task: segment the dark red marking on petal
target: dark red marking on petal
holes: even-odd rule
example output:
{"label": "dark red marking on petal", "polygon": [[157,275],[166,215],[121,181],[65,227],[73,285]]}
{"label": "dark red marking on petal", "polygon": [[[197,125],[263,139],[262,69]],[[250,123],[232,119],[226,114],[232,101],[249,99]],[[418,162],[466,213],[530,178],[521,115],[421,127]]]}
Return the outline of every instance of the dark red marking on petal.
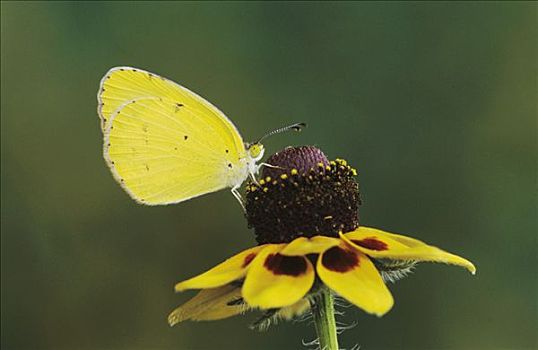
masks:
{"label": "dark red marking on petal", "polygon": [[256,257],[256,253],[249,253],[244,259],[244,263],[243,261],[242,268],[243,268],[250,264],[255,257]]}
{"label": "dark red marking on petal", "polygon": [[271,271],[274,275],[281,275],[298,276],[307,272],[307,264],[304,258],[299,256],[285,256],[277,253],[268,255],[264,263],[264,267]]}
{"label": "dark red marking on petal", "polygon": [[332,247],[323,253],[322,259],[322,263],[324,267],[332,271],[339,272],[347,272],[351,270],[359,265],[359,256],[352,251],[343,249],[339,247]]}
{"label": "dark red marking on petal", "polygon": [[373,237],[363,239],[359,240],[350,240],[354,243],[360,246],[368,249],[373,250],[379,251],[388,250],[388,245],[384,242],[377,239]]}

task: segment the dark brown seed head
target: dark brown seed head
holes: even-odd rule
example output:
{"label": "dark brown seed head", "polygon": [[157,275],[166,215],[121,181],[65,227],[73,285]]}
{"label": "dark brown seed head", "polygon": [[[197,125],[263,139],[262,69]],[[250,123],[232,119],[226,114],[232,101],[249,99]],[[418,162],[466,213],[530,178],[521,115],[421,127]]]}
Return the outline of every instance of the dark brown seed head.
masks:
{"label": "dark brown seed head", "polygon": [[339,231],[347,232],[359,227],[358,208],[360,204],[358,183],[353,179],[357,172],[343,160],[329,161],[322,151],[312,146],[289,147],[271,156],[266,162],[272,166],[263,168],[262,177],[257,185],[251,182],[247,184],[246,208],[249,227],[254,228],[257,241],[261,244],[289,242],[298,237],[310,237],[318,235],[337,237]]}

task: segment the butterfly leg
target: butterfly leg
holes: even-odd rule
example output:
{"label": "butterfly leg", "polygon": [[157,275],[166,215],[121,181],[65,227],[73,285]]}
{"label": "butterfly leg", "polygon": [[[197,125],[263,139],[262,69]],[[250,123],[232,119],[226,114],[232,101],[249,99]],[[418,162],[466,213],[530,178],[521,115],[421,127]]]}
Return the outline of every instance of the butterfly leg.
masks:
{"label": "butterfly leg", "polygon": [[238,188],[241,186],[234,186],[231,190],[231,192],[238,201],[242,208],[244,213],[246,213],[246,209],[241,195],[238,190]]}
{"label": "butterfly leg", "polygon": [[[248,174],[250,175],[252,181],[255,185],[259,187],[261,186],[257,180],[255,174],[253,173]],[[257,174],[257,171],[256,172]]]}

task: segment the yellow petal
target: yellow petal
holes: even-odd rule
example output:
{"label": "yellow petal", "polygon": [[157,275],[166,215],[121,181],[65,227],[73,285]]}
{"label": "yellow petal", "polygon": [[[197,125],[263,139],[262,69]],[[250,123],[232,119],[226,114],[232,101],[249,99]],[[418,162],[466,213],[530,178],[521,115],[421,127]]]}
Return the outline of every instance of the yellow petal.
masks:
{"label": "yellow petal", "polygon": [[185,281],[179,283],[175,285],[175,291],[182,291],[188,289],[202,289],[219,287],[244,277],[248,268],[255,257],[265,246],[258,246],[246,250],[230,258],[206,272]]}
{"label": "yellow petal", "polygon": [[308,300],[309,299],[304,298],[289,306],[285,307],[282,308],[278,310],[277,315],[279,317],[286,320],[289,320],[296,317],[301,315],[308,311],[310,308],[310,304]]}
{"label": "yellow petal", "polygon": [[225,286],[209,289],[205,289],[201,291],[195,296],[172,312],[167,319],[171,327],[180,322],[191,319],[194,320],[215,320],[233,316],[244,311],[245,305],[228,305],[228,303],[241,298],[241,286],[226,285]]}
{"label": "yellow petal", "polygon": [[354,231],[342,235],[340,237],[357,249],[374,258],[383,258],[399,260],[426,261],[435,262],[439,262],[461,266],[467,269],[474,275],[476,271],[475,266],[469,261],[461,257],[447,252],[413,238],[389,233],[374,228],[360,227]]}
{"label": "yellow petal", "polygon": [[235,305],[229,305],[228,303],[238,300],[241,296],[241,287],[237,287],[237,290],[234,291],[233,297],[227,300],[223,299],[222,302],[209,309],[199,314],[192,318],[193,321],[207,321],[218,320],[228,318],[246,312],[249,308],[247,304],[243,303]]}
{"label": "yellow petal", "polygon": [[302,256],[286,256],[279,254],[285,245],[282,244],[278,245],[270,245],[260,252],[252,262],[244,282],[242,292],[243,297],[249,306],[262,308],[262,309],[283,307],[291,305],[299,301],[310,289],[314,281],[315,276],[313,267],[309,260]]}
{"label": "yellow petal", "polygon": [[320,255],[317,262],[317,273],[321,280],[330,288],[347,300],[365,311],[376,315],[381,316],[390,310],[393,305],[393,300],[392,296],[375,267],[368,257],[359,251],[354,249],[342,243],[340,246],[331,248]]}
{"label": "yellow petal", "polygon": [[219,320],[235,316],[243,313],[247,311],[249,307],[245,304],[240,305],[231,305],[233,306],[226,305],[222,305],[222,307],[216,307],[206,311],[192,318],[193,321],[210,321]]}
{"label": "yellow petal", "polygon": [[288,256],[303,256],[309,254],[318,254],[334,246],[339,245],[340,240],[337,238],[328,237],[324,236],[315,236],[310,238],[300,237],[294,240],[285,246],[280,253],[280,254]]}

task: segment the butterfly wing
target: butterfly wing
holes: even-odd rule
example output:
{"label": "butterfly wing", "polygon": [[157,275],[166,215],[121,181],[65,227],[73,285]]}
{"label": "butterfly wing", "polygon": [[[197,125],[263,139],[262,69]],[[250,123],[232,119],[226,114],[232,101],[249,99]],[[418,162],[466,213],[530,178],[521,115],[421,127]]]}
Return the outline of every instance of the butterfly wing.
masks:
{"label": "butterfly wing", "polygon": [[101,118],[104,135],[104,156],[114,176],[131,197],[140,203],[151,205],[177,203],[204,194],[228,187],[244,180],[247,176],[246,151],[241,137],[232,123],[214,106],[189,90],[157,75],[133,68],[114,68],[103,78],[99,95],[99,114]]}

